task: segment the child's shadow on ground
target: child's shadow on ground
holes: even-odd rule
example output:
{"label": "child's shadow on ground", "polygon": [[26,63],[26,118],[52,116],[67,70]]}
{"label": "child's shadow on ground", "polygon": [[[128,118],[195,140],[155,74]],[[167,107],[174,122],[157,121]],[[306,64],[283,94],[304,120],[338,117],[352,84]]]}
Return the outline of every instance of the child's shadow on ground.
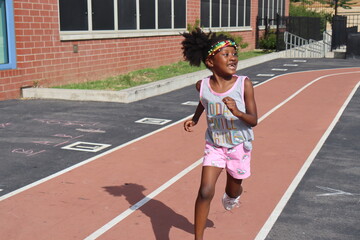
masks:
{"label": "child's shadow on ground", "polygon": [[[169,234],[171,227],[176,227],[185,231],[192,234],[194,233],[193,227],[194,228],[193,224],[189,222],[187,218],[177,213],[163,203],[157,200],[151,199],[146,204],[138,209],[150,218],[155,236],[157,240],[169,240]],[[131,204],[131,208],[135,208],[135,204],[146,197],[142,192],[147,189],[141,185],[130,183],[126,183],[125,185],[119,186],[109,186],[103,187],[107,192],[116,197],[125,196],[126,200]],[[207,227],[213,227],[213,222],[208,219]],[[178,197],[181,199],[181,196]]]}

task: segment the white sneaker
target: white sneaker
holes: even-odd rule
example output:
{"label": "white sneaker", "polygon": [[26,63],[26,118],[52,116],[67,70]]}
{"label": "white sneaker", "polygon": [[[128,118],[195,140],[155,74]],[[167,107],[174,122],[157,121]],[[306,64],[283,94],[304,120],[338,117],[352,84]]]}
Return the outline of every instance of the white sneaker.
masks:
{"label": "white sneaker", "polygon": [[239,196],[236,198],[230,198],[225,192],[222,199],[222,203],[225,209],[229,211],[233,209],[235,206],[238,207],[239,207],[239,202],[240,196]]}

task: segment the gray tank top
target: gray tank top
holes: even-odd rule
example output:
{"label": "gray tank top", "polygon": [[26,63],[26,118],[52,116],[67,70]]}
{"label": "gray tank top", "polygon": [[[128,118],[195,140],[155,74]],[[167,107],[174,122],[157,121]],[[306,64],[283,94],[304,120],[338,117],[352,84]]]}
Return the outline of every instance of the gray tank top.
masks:
{"label": "gray tank top", "polygon": [[246,112],[244,98],[244,83],[247,76],[236,76],[237,79],[232,88],[224,93],[217,93],[212,90],[210,86],[210,77],[203,79],[200,88],[200,100],[206,112],[208,128],[207,127],[205,140],[214,146],[221,147],[231,148],[239,144],[244,143],[244,147],[249,150],[253,149],[251,142],[254,138],[254,135],[251,126],[233,115],[222,101],[224,97],[228,96],[235,99],[238,109],[243,112]]}

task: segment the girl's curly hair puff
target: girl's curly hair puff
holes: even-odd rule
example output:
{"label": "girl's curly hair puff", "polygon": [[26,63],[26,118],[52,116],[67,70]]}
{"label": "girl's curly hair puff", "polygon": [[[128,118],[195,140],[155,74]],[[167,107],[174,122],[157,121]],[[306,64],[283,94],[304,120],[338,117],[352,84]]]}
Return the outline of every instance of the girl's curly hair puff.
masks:
{"label": "girl's curly hair puff", "polygon": [[208,52],[213,45],[221,41],[228,40],[234,41],[233,39],[223,34],[218,34],[210,32],[205,34],[200,28],[196,28],[191,32],[185,32],[181,34],[185,39],[182,42],[183,55],[186,61],[187,61],[193,66],[200,66],[202,61],[205,65],[205,61],[208,55]]}

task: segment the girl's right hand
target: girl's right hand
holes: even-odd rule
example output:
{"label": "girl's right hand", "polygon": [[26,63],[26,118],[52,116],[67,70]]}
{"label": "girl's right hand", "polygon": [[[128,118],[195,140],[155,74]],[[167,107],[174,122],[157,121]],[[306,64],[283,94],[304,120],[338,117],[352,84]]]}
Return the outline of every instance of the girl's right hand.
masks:
{"label": "girl's right hand", "polygon": [[192,129],[191,128],[197,124],[197,123],[192,120],[188,120],[184,122],[184,130],[188,132],[192,132]]}

